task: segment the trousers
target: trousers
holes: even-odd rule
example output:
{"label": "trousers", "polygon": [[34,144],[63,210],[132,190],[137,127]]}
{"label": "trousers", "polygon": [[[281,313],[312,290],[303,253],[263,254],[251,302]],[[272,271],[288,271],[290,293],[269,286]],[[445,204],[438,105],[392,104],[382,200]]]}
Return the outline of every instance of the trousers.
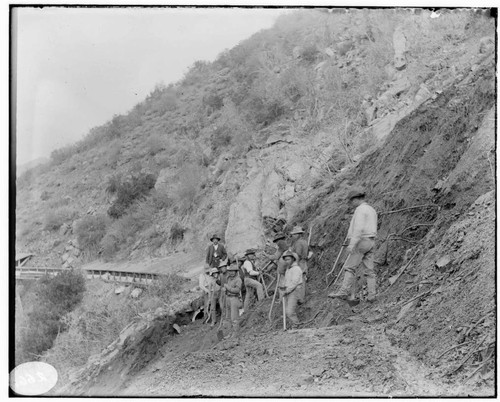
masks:
{"label": "trousers", "polygon": [[296,312],[298,301],[301,296],[301,287],[304,285],[299,285],[290,293],[284,296],[285,300],[285,312],[288,319],[294,324],[298,324],[299,320]]}
{"label": "trousers", "polygon": [[239,301],[238,297],[230,297],[226,296],[226,319],[229,320],[234,331],[237,331],[239,327]]}
{"label": "trousers", "polygon": [[376,292],[376,275],[374,269],[374,254],[373,250],[375,243],[374,239],[370,238],[362,238],[355,247],[345,263],[344,267],[345,271],[344,280],[339,293],[349,295],[353,287],[358,267],[362,267],[365,278],[366,277],[368,292],[368,297],[374,297]]}
{"label": "trousers", "polygon": [[209,309],[210,311],[211,321],[212,325],[216,323],[216,310],[217,302],[219,299],[219,291],[213,291],[211,301],[210,298],[210,294],[208,293],[204,293],[204,313],[205,317],[208,317]]}
{"label": "trousers", "polygon": [[249,277],[245,277],[244,282],[246,289],[246,293],[244,303],[244,307],[243,307],[246,313],[248,311],[252,295],[254,288],[257,292],[257,297],[259,301],[263,299],[264,297],[264,293],[262,284],[256,280]]}

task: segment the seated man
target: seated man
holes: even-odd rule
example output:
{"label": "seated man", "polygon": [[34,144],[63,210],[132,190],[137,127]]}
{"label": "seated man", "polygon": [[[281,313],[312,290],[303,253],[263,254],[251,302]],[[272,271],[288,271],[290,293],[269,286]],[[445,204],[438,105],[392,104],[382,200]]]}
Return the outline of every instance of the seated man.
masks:
{"label": "seated man", "polygon": [[257,291],[257,297],[260,302],[264,297],[263,287],[259,280],[260,272],[255,269],[255,255],[256,251],[254,249],[250,249],[245,252],[246,259],[242,266],[245,276],[244,282],[246,289],[246,293],[244,303],[244,311],[248,313],[251,295],[254,289]]}

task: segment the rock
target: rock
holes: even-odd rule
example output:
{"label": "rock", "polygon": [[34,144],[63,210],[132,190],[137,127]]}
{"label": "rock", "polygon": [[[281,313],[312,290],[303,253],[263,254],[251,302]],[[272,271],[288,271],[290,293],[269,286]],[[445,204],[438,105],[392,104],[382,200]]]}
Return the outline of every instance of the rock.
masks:
{"label": "rock", "polygon": [[67,253],[63,254],[62,258],[61,256],[62,261],[67,261],[70,256],[70,254],[66,252]]}
{"label": "rock", "polygon": [[173,324],[173,327],[175,331],[179,334],[181,333],[181,332],[180,328],[178,324]]}
{"label": "rock", "polygon": [[[133,298],[137,298],[142,294],[143,290],[140,288],[137,288],[133,289],[133,290],[130,295]],[[116,294],[116,291],[115,292]]]}
{"label": "rock", "polygon": [[432,96],[432,93],[431,93],[426,85],[422,83],[414,98],[415,107],[421,104],[427,100]]}
{"label": "rock", "polygon": [[315,368],[310,371],[310,373],[312,376],[319,377],[325,372],[325,368]]}
{"label": "rock", "polygon": [[227,228],[225,234],[227,253],[237,254],[242,254],[246,249],[251,248],[262,249],[264,245],[262,234],[263,230],[260,206],[263,188],[263,183],[265,183],[265,177],[261,171],[253,179],[238,195],[235,201],[230,207]]}
{"label": "rock", "polygon": [[302,47],[298,46],[297,46],[293,48],[292,53],[294,58],[297,59],[301,57],[302,53]]}
{"label": "rock", "polygon": [[447,255],[445,255],[437,260],[435,264],[436,268],[441,272],[446,271],[447,268],[451,261],[450,257]]}
{"label": "rock", "polygon": [[311,375],[301,375],[299,379],[297,384],[301,386],[304,385],[310,384],[314,382],[314,377]]}
{"label": "rock", "polygon": [[394,67],[398,70],[403,70],[406,66],[407,63],[406,58],[406,38],[404,34],[401,25],[395,31],[393,35],[394,59]]}
{"label": "rock", "polygon": [[353,362],[353,367],[358,370],[364,368],[366,366],[366,362],[360,359],[358,359]]}
{"label": "rock", "polygon": [[115,294],[119,295],[120,294],[125,291],[126,287],[125,286],[121,286],[115,289]]}
{"label": "rock", "polygon": [[416,303],[416,301],[413,301],[413,302],[406,304],[402,307],[396,319],[396,323],[398,322],[407,314],[413,309]]}
{"label": "rock", "polygon": [[314,68],[316,72],[320,73],[324,68],[327,63],[326,61],[323,61],[319,63],[314,67],[316,68]]}
{"label": "rock", "polygon": [[338,54],[342,56],[344,56],[348,51],[352,49],[354,44],[352,41],[348,40],[344,41],[342,41],[338,43],[337,42],[336,49]]}
{"label": "rock", "polygon": [[175,174],[175,171],[172,169],[166,168],[161,170],[158,176],[154,187],[156,191],[166,190],[168,185],[169,181],[171,181]]}
{"label": "rock", "polygon": [[328,55],[330,57],[334,57],[335,53],[334,50],[329,47],[327,47],[326,49],[325,47],[324,53]]}
{"label": "rock", "polygon": [[480,39],[479,53],[481,54],[493,52],[495,48],[495,43],[493,38],[489,37],[484,37]]}

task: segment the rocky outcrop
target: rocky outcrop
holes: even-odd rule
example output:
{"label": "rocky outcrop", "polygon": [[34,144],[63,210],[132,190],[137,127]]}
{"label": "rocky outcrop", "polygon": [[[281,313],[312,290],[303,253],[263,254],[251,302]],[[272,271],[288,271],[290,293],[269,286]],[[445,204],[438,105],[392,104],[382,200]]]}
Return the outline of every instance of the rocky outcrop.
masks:
{"label": "rocky outcrop", "polygon": [[114,375],[118,373],[118,378],[122,378],[140,365],[142,361],[148,361],[157,353],[160,346],[166,343],[171,335],[178,332],[174,327],[178,318],[187,313],[198,310],[203,304],[203,293],[199,292],[189,292],[179,295],[176,300],[169,307],[159,308],[153,313],[142,315],[123,329],[118,338],[105,349],[102,353],[91,356],[85,366],[71,373],[69,383],[60,389],[58,395],[84,395],[89,386],[98,383],[107,382],[106,374]]}
{"label": "rocky outcrop", "polygon": [[240,254],[249,248],[260,248],[264,245],[261,207],[262,191],[264,179],[264,175],[262,172],[257,174],[243,190],[238,195],[235,202],[230,207],[228,224],[225,234],[226,244],[228,252],[232,254],[236,253]]}

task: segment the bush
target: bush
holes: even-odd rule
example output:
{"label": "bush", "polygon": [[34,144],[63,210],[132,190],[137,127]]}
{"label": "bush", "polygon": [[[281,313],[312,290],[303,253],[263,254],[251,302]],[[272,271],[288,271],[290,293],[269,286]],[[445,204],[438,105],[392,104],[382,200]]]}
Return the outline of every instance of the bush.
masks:
{"label": "bush", "polygon": [[120,218],[133,203],[136,200],[147,195],[154,186],[156,182],[156,178],[154,175],[141,173],[140,175],[134,176],[129,180],[120,183],[116,190],[117,198],[108,210],[108,215],[115,219]]}
{"label": "bush", "polygon": [[61,227],[64,222],[70,221],[76,216],[77,212],[69,207],[64,206],[54,210],[50,210],[45,216],[43,226],[44,230],[56,231]]}
{"label": "bush", "polygon": [[173,198],[178,211],[182,214],[184,214],[191,210],[192,206],[194,205],[195,199],[198,194],[200,188],[202,176],[202,169],[197,164],[188,164],[183,169],[180,174],[178,183],[174,191]]}
{"label": "bush", "polygon": [[20,356],[15,356],[17,365],[23,361],[29,361],[39,357],[41,353],[52,347],[54,341],[58,333],[65,330],[65,326],[61,319],[66,314],[73,310],[76,305],[82,301],[85,290],[85,279],[81,273],[77,271],[70,270],[61,272],[60,274],[54,277],[46,276],[37,282],[33,291],[35,298],[31,310],[27,311],[27,319],[26,326],[22,332],[18,347],[18,351],[20,351]]}
{"label": "bush", "polygon": [[176,243],[183,240],[186,229],[183,227],[177,222],[171,227],[170,234],[170,238],[172,242]]}
{"label": "bush", "polygon": [[75,232],[79,246],[85,250],[95,250],[99,244],[105,233],[106,229],[106,217],[101,215],[89,215],[82,218],[76,222],[75,227]]}

